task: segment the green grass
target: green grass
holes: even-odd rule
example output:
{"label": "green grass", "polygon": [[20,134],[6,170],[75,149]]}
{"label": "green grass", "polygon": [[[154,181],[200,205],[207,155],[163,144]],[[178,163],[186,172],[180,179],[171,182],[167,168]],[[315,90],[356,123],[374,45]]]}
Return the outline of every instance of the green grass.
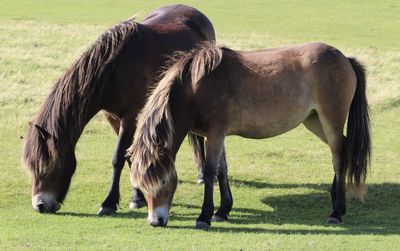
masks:
{"label": "green grass", "polygon": [[214,23],[219,41],[236,49],[250,49],[285,45],[310,41],[321,41],[333,44],[347,54],[359,57],[368,67],[368,95],[372,109],[374,150],[373,165],[368,178],[369,192],[365,205],[351,200],[343,224],[333,227],[323,224],[330,211],[330,197],[327,191],[333,175],[328,148],[316,138],[301,127],[287,134],[267,140],[249,140],[233,137],[227,138],[227,156],[234,200],[230,222],[214,224],[209,232],[200,232],[193,229],[202,201],[203,188],[195,184],[196,170],[190,148],[185,142],[178,156],[177,166],[180,183],[175,198],[168,227],[164,229],[151,228],[146,221],[146,208],[135,211],[127,210],[130,188],[128,169],[123,171],[121,188],[122,196],[119,212],[116,216],[100,218],[95,215],[106,193],[111,175],[111,155],[117,139],[101,115],[90,122],[76,148],[78,167],[64,205],[57,215],[41,215],[31,210],[30,195],[30,179],[21,166],[20,161],[23,139],[29,121],[39,108],[54,82],[73,61],[108,27],[138,12],[140,17],[158,6],[165,5],[167,1],[16,1],[0,0],[0,225],[0,250],[62,249],[75,250],[123,249],[138,250],[289,250],[397,250],[400,243],[399,199],[400,183],[400,117],[400,13],[400,4],[396,1],[267,1],[183,1],[202,10]]}

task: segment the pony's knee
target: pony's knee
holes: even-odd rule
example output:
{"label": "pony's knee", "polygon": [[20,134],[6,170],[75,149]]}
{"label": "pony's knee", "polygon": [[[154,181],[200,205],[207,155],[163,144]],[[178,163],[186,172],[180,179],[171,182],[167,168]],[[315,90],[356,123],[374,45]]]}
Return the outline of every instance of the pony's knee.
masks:
{"label": "pony's knee", "polygon": [[215,169],[206,168],[203,173],[203,179],[210,179],[214,180],[217,174]]}
{"label": "pony's knee", "polygon": [[125,158],[118,156],[115,154],[112,159],[112,164],[113,168],[121,169],[123,167],[125,160]]}

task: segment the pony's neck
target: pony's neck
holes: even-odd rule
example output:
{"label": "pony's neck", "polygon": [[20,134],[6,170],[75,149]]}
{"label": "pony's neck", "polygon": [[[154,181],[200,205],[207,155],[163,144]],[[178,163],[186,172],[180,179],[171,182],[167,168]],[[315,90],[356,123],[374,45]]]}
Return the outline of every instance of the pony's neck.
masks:
{"label": "pony's neck", "polygon": [[101,109],[104,96],[108,93],[110,79],[118,60],[119,56],[136,31],[136,23],[133,19],[129,19],[104,32],[97,40],[65,73],[58,81],[43,107],[37,123],[41,126],[60,142],[74,146],[79,138],[85,126],[92,117]]}
{"label": "pony's neck", "polygon": [[41,127],[58,142],[60,146],[69,150],[73,150],[85,127],[92,117],[100,110],[97,105],[98,101],[81,97],[80,93],[76,92],[71,98],[68,94],[56,87],[50,95],[44,105],[40,114],[34,123]]}
{"label": "pony's neck", "polygon": [[174,158],[187,134],[188,134],[194,123],[194,118],[192,115],[193,108],[187,98],[188,97],[182,96],[181,89],[177,90],[173,90],[171,93],[171,101],[169,105],[170,107],[170,113],[172,118],[173,124],[173,128],[174,134],[171,149]]}

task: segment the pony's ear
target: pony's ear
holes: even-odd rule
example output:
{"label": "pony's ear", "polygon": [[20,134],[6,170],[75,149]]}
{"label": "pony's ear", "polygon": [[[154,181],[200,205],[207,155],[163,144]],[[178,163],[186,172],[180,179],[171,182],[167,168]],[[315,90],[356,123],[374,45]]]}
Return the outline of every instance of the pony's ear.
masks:
{"label": "pony's ear", "polygon": [[42,138],[42,139],[47,140],[53,137],[52,136],[52,135],[43,128],[40,126],[36,124],[34,125],[36,129],[37,129],[40,134]]}

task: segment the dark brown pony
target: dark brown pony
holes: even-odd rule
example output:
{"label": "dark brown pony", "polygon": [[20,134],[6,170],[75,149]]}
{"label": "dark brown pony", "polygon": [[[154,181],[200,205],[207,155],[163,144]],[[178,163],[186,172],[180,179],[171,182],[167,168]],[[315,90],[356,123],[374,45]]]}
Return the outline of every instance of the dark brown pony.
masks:
{"label": "dark brown pony", "polygon": [[[207,138],[206,147],[206,160],[204,174],[205,191],[202,211],[197,220],[196,228],[208,229],[214,208],[213,201],[213,184],[223,150],[225,135],[236,135],[257,139],[273,137],[293,129],[301,123],[330,147],[335,175],[331,190],[333,211],[328,218],[328,223],[339,223],[346,211],[345,192],[345,183],[351,184],[361,198],[369,161],[371,145],[369,127],[368,105],[365,92],[366,84],[364,67],[355,59],[344,56],[340,51],[326,44],[312,43],[290,47],[244,52],[234,51],[207,43],[199,48],[178,58],[166,72],[149,99],[138,121],[138,128],[134,142],[130,149],[132,165],[131,176],[134,185],[142,189],[148,197],[149,223],[160,222],[165,225],[168,219],[168,212],[176,186],[177,179],[174,164],[175,156],[186,134],[190,131]],[[346,120],[348,120],[346,137],[343,133]]]}
{"label": "dark brown pony", "polygon": [[[189,50],[193,48],[201,41],[215,41],[214,29],[208,18],[196,9],[182,5],[171,5],[154,10],[143,22],[138,23],[133,19],[126,20],[102,34],[94,44],[72,65],[56,83],[52,91],[43,104],[39,112],[33,120],[27,134],[23,158],[24,163],[33,176],[32,197],[32,205],[34,209],[43,212],[56,212],[60,207],[66,195],[76,167],[75,146],[85,126],[93,116],[101,110],[105,111],[106,116],[118,136],[118,142],[112,159],[113,171],[112,183],[107,196],[102,204],[99,214],[110,214],[116,211],[119,200],[119,184],[120,176],[125,160],[126,149],[132,142],[132,137],[135,131],[138,111],[143,107],[149,87],[155,80],[167,60],[176,51]],[[145,201],[140,191],[135,190],[131,203],[132,208],[142,206]],[[202,139],[196,138],[200,143],[194,144],[201,147]],[[196,157],[204,156],[202,152],[197,152]],[[199,164],[205,160],[198,159]]]}

